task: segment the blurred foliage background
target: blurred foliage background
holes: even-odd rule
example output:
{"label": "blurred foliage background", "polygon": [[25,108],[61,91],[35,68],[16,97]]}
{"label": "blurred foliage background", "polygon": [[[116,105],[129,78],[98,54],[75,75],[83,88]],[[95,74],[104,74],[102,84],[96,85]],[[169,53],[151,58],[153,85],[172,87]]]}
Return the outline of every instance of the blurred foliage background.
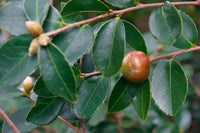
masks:
{"label": "blurred foliage background", "polygon": [[[200,51],[194,51],[196,52],[187,53],[176,57],[183,66],[187,74],[189,81],[189,88],[187,97],[184,105],[175,117],[167,116],[159,110],[152,99],[151,107],[146,121],[144,122],[139,119],[134,110],[132,105],[131,105],[120,113],[118,114],[120,119],[122,119],[122,125],[126,133],[172,133],[170,132],[179,133],[200,133]],[[123,15],[122,18],[132,23],[142,32],[145,39],[148,50],[148,55],[152,57],[180,50],[173,47],[160,44],[154,39],[149,31],[149,26],[148,24],[149,16],[154,8],[149,8],[130,12]],[[93,116],[85,121],[87,129],[89,129],[94,133],[117,133],[117,126],[115,117],[111,114],[106,114],[107,108],[106,106],[102,106]],[[20,97],[22,98],[14,98],[7,100],[0,100],[0,107],[8,114],[22,108],[29,107],[32,105],[28,98]],[[35,129],[30,133],[73,133],[74,131],[58,120],[57,120],[48,126],[43,126]],[[192,18],[200,32],[200,7],[194,6],[178,6],[178,10],[179,9],[185,12]],[[72,112],[68,111],[64,112],[62,116],[70,121],[72,124],[79,125],[79,122]],[[62,2],[67,2],[67,0],[54,0],[54,6],[60,11]],[[86,19],[98,15],[94,13],[85,13],[82,15],[82,19]],[[0,46],[5,42],[5,32],[1,30],[0,33]],[[153,3],[162,2],[165,0],[141,0],[140,3]],[[17,0],[0,0],[0,6],[3,6]],[[159,61],[157,61],[152,63],[152,70]],[[0,128],[2,127],[2,123],[3,119],[0,116]],[[171,2],[177,1],[189,1],[187,0],[171,0]],[[114,7],[110,6],[114,10],[118,10],[119,8]],[[199,41],[198,39],[197,45],[199,45]],[[97,22],[91,24],[95,25]],[[9,37],[13,35],[8,34]],[[159,51],[156,49],[161,48]]]}

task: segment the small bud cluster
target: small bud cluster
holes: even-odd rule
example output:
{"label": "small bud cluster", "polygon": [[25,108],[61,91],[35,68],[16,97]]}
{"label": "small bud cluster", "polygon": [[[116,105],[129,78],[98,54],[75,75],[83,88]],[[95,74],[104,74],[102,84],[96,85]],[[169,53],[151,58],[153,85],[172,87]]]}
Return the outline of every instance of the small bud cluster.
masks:
{"label": "small bud cluster", "polygon": [[45,34],[43,29],[41,25],[34,21],[26,21],[25,26],[26,24],[27,29],[31,35],[36,36],[36,38],[32,40],[32,41],[29,48],[29,54],[30,56],[36,54],[37,54],[37,52],[39,48],[40,44],[42,46],[47,46],[51,40],[50,40],[49,36],[48,36]]}

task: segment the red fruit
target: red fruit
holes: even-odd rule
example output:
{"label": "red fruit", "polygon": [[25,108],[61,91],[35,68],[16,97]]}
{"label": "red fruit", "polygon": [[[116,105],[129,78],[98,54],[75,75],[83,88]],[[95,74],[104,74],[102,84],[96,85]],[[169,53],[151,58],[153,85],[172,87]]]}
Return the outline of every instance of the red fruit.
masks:
{"label": "red fruit", "polygon": [[128,80],[135,83],[141,82],[147,79],[150,72],[150,61],[147,55],[144,53],[140,51],[132,51],[128,53],[127,53],[124,58],[122,64],[121,70],[124,77]]}

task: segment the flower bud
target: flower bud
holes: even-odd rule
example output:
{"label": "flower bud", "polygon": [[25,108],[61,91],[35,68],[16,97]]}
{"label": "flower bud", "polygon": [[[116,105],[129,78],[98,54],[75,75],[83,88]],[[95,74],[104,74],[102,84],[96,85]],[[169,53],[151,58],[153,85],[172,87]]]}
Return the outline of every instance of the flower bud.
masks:
{"label": "flower bud", "polygon": [[40,34],[44,33],[43,29],[40,24],[34,21],[26,21],[25,24],[27,29],[31,35],[36,36],[40,35]]}
{"label": "flower bud", "polygon": [[157,47],[157,51],[160,52],[161,52],[163,48],[162,44],[159,44]]}
{"label": "flower bud", "polygon": [[38,38],[38,40],[39,44],[43,46],[47,46],[50,42],[51,41],[49,37],[50,36],[48,36],[44,33],[42,34],[40,34]]}
{"label": "flower bud", "polygon": [[30,76],[28,76],[24,79],[23,83],[23,87],[26,93],[29,94],[33,87],[33,82]]}
{"label": "flower bud", "polygon": [[39,46],[38,38],[34,38],[36,39],[33,39],[29,47],[29,54],[30,56],[36,54],[37,54],[37,52],[39,48],[40,44]]}

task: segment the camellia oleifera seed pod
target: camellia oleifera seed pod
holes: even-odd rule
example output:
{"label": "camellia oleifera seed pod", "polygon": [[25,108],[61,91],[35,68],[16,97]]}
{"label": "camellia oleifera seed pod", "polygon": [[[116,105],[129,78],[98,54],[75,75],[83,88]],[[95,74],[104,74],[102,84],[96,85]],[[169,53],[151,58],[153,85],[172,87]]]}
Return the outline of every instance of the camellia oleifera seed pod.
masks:
{"label": "camellia oleifera seed pod", "polygon": [[42,26],[38,23],[34,21],[26,21],[25,24],[27,29],[31,35],[35,36],[39,36],[40,34],[44,33]]}
{"label": "camellia oleifera seed pod", "polygon": [[29,94],[33,87],[33,82],[31,77],[29,76],[28,76],[24,79],[23,83],[23,87],[26,93]]}
{"label": "camellia oleifera seed pod", "polygon": [[148,56],[144,53],[140,51],[132,51],[128,53],[127,53],[124,58],[122,64],[121,70],[124,77],[129,81],[136,83],[141,82],[147,79],[149,75],[150,71],[150,61]]}
{"label": "camellia oleifera seed pod", "polygon": [[38,38],[34,38],[36,39],[33,39],[29,47],[29,54],[30,56],[36,54],[37,54],[37,52],[39,48],[40,45],[38,41]]}
{"label": "camellia oleifera seed pod", "polygon": [[47,46],[50,42],[51,40],[49,36],[48,36],[44,33],[42,34],[40,34],[38,38],[38,41],[41,46]]}

